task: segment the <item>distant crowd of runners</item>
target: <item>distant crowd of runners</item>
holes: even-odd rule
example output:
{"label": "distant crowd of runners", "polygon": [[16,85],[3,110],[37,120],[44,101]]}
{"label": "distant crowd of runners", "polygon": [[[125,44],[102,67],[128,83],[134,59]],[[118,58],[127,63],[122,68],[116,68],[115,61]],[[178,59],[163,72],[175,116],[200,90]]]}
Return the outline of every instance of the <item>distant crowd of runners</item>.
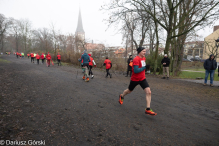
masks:
{"label": "distant crowd of runners", "polygon": [[[30,57],[31,59],[31,63],[34,63],[35,58],[36,59],[38,66],[41,59],[43,65],[45,60],[46,60],[46,63],[49,68],[51,63],[54,65],[53,60],[52,62],[52,58],[49,52],[48,52],[46,56],[43,52],[40,56],[38,53],[34,53],[30,52],[32,53],[27,53],[28,60]],[[21,59],[24,58],[24,53],[22,52],[14,52],[14,55],[16,55],[16,57]],[[57,62],[58,66],[61,65],[61,56],[58,52],[57,58]]]}

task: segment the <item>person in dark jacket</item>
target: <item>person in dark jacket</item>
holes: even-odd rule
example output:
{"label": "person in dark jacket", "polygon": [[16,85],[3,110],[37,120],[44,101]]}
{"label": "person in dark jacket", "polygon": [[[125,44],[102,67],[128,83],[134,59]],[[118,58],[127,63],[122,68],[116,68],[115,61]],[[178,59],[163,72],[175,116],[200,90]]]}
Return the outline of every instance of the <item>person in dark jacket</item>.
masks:
{"label": "person in dark jacket", "polygon": [[89,81],[88,72],[89,65],[90,59],[89,55],[86,53],[86,50],[84,50],[83,54],[79,60],[77,61],[81,62],[83,59],[83,65],[82,63],[84,70],[85,68],[84,76],[82,77],[87,83]]}
{"label": "person in dark jacket", "polygon": [[164,57],[161,62],[163,65],[163,78],[161,79],[165,79],[166,77],[165,78],[165,73],[167,73],[167,79],[169,79],[169,68],[170,60],[167,56],[167,54],[165,54]]}
{"label": "person in dark jacket", "polygon": [[132,74],[132,66],[130,66],[130,63],[134,61],[133,60],[132,55],[130,55],[128,60],[127,61],[128,65],[127,70],[127,74],[126,76],[127,78],[130,71],[130,78]]}
{"label": "person in dark jacket", "polygon": [[219,64],[218,66],[218,78],[219,76]]}
{"label": "person in dark jacket", "polygon": [[204,85],[207,85],[207,80],[209,73],[210,75],[210,86],[213,86],[213,80],[215,71],[217,67],[217,63],[214,59],[214,55],[212,53],[209,57],[209,59],[206,59],[204,63],[204,69],[206,70],[205,73],[205,78]]}

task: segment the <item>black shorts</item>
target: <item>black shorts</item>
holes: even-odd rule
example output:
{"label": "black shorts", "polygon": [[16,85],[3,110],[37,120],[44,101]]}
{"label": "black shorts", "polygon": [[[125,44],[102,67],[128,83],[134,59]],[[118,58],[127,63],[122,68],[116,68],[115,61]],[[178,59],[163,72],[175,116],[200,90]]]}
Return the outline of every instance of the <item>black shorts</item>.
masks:
{"label": "black shorts", "polygon": [[85,67],[89,68],[89,63],[83,63],[83,67]]}
{"label": "black shorts", "polygon": [[140,81],[130,81],[130,83],[128,89],[131,91],[133,91],[135,87],[139,84],[141,85],[139,86],[141,86],[143,90],[148,87],[149,87],[149,85],[147,81],[146,80],[145,78],[144,80]]}

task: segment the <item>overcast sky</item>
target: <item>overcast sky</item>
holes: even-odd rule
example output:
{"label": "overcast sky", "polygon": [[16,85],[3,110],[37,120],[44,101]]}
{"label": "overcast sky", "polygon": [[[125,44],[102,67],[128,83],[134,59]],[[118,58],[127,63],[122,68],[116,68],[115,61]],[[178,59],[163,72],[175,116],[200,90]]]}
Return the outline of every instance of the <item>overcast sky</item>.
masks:
{"label": "overcast sky", "polygon": [[97,43],[102,43],[110,45],[121,45],[122,35],[117,33],[113,28],[107,29],[107,24],[102,20],[108,16],[102,13],[104,12],[99,10],[104,3],[110,0],[0,0],[0,13],[5,15],[5,17],[12,17],[16,19],[27,19],[31,21],[33,28],[44,28],[42,27],[50,28],[51,24],[55,24],[55,30],[61,30],[62,33],[75,33],[77,26],[78,15],[79,11],[79,7],[81,8],[82,20],[86,39],[92,40]]}
{"label": "overcast sky", "polygon": [[[46,28],[50,28],[51,24],[54,24],[56,30],[61,30],[61,32],[65,34],[68,33],[75,33],[77,26],[78,15],[80,6],[81,10],[84,32],[85,30],[85,38],[89,40],[93,40],[95,44],[96,43],[103,43],[107,45],[121,46],[122,38],[122,34],[116,34],[117,32],[113,27],[107,30],[107,24],[102,20],[108,17],[107,14],[104,14],[103,11],[99,11],[100,7],[105,3],[107,3],[111,0],[0,0],[0,13],[5,15],[5,17],[12,17],[16,19],[29,19],[32,23],[32,27],[36,29],[45,27]],[[213,32],[213,27],[209,27],[201,31],[199,31],[199,35],[203,35],[203,38],[207,36]]]}

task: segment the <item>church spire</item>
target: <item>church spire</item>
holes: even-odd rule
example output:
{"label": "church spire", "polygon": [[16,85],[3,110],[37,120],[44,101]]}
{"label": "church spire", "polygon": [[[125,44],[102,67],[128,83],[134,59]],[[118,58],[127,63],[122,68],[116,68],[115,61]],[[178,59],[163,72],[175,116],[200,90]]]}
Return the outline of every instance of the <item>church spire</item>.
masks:
{"label": "church spire", "polygon": [[79,9],[78,22],[76,32],[76,34],[80,34],[78,33],[82,34],[80,33],[85,33],[83,27],[82,19],[81,15],[81,11],[79,7]]}

